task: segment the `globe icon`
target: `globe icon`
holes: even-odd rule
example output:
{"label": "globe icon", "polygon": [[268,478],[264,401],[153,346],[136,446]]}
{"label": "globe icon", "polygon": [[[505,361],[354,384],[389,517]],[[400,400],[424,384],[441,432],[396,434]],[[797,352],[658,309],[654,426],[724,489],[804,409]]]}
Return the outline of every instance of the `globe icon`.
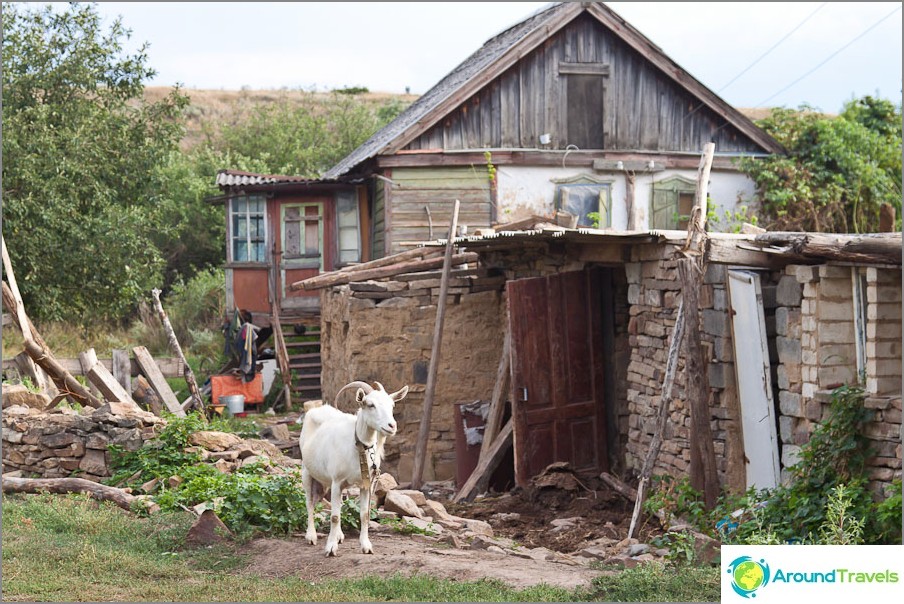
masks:
{"label": "globe icon", "polygon": [[764,582],[765,577],[762,567],[754,561],[748,560],[737,565],[734,570],[733,577],[735,584],[745,591],[752,592],[761,586]]}

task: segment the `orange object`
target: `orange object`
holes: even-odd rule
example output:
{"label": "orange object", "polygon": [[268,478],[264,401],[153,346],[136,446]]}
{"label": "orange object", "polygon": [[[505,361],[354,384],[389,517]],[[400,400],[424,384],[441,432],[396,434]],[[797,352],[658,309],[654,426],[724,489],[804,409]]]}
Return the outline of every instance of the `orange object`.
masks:
{"label": "orange object", "polygon": [[211,376],[212,402],[219,405],[219,396],[244,395],[246,404],[264,403],[263,384],[263,377],[261,373],[257,373],[251,382],[243,382],[240,377],[228,375],[219,375]]}

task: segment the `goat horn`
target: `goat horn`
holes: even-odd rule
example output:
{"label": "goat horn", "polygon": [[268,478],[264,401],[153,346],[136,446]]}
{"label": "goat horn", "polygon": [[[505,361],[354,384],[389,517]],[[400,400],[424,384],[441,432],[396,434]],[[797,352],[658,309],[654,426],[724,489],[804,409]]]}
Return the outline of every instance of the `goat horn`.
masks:
{"label": "goat horn", "polygon": [[385,392],[385,389],[383,385],[379,382],[376,381],[374,382],[378,389]]}
{"label": "goat horn", "polygon": [[370,394],[375,389],[371,386],[365,382],[359,381],[352,381],[341,388],[335,395],[335,399],[338,400],[339,394],[346,389],[351,388],[357,387],[362,388],[365,392],[365,394]]}

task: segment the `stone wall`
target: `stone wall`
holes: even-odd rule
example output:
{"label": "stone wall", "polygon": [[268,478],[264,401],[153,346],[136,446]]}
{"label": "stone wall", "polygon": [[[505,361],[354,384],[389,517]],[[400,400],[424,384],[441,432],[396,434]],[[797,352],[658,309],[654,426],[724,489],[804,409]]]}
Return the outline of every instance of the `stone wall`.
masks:
{"label": "stone wall", "polygon": [[[335,393],[350,380],[379,381],[391,392],[409,384],[409,395],[396,406],[395,416],[399,426],[399,432],[387,441],[384,469],[404,481],[410,478],[420,424],[432,350],[440,285],[439,272],[397,276],[394,280],[355,283],[322,290],[322,390],[325,401],[334,403]],[[491,399],[503,345],[505,308],[503,291],[504,278],[487,276],[473,271],[455,271],[450,284],[443,329],[443,335],[423,480],[447,480],[455,477],[456,465],[454,412],[455,405]],[[354,411],[353,395],[344,392],[341,400],[335,402],[339,409]]]}
{"label": "stone wall", "polygon": [[134,451],[156,435],[156,431],[164,426],[164,420],[146,412],[117,403],[109,403],[97,409],[88,409],[85,415],[66,409],[45,413],[29,407],[11,406],[3,409],[2,426],[2,472],[21,471],[24,476],[46,478],[59,478],[73,476],[99,482],[111,475],[109,445],[117,445],[128,451]]}
{"label": "stone wall", "polygon": [[866,285],[865,368],[866,407],[875,411],[874,419],[865,428],[876,454],[869,462],[870,488],[878,493],[896,477],[901,476],[901,276],[900,269],[856,268],[845,266],[787,266],[780,282],[776,325],[778,346],[779,432],[783,468],[796,463],[800,449],[826,415],[832,392],[838,385],[863,383],[857,371],[857,333],[852,272],[863,275]]}

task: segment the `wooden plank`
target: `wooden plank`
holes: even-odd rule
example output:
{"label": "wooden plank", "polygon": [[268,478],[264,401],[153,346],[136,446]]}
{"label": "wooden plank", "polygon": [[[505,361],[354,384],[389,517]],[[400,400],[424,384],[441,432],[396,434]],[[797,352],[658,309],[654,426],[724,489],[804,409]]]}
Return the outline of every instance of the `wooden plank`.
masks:
{"label": "wooden plank", "polygon": [[[433,405],[442,342],[449,278],[453,262],[454,239],[450,238],[447,242],[443,266],[443,274],[441,283],[435,323],[431,357],[425,389],[423,407],[412,470],[411,488],[419,489],[421,485]],[[459,201],[455,200],[449,233],[455,233],[457,225],[459,206]]]}
{"label": "wooden plank", "polygon": [[[351,281],[363,281],[392,276],[403,273],[434,269],[444,265],[445,257],[432,257],[422,260],[414,260],[388,266],[354,272],[339,272],[325,273],[309,279],[293,283],[288,288],[293,291],[317,289],[345,284]],[[470,252],[453,255],[451,259],[452,266],[466,263],[477,262],[478,254]]]}
{"label": "wooden plank", "polygon": [[481,457],[487,454],[498,433],[504,415],[506,395],[510,392],[509,386],[510,371],[511,333],[506,320],[503,349],[497,371],[496,380],[484,432],[480,453]]}
{"label": "wooden plank", "polygon": [[470,501],[480,492],[485,490],[492,473],[498,466],[503,455],[512,444],[513,440],[513,424],[511,418],[502,429],[485,455],[481,454],[477,466],[453,498],[453,502],[457,503],[465,500]]}
{"label": "wooden plank", "polygon": [[[182,362],[178,359],[171,357],[156,357],[155,361],[164,376],[170,378],[181,377],[183,374],[183,369]],[[79,358],[60,358],[56,360],[62,368],[73,375],[85,375],[85,371]],[[134,378],[142,374],[141,368],[135,359],[130,359],[129,364],[130,377]],[[108,370],[113,371],[113,360],[110,358],[97,358],[95,354],[95,361],[105,366]],[[2,364],[3,369],[5,370],[14,365],[13,359],[3,359]],[[88,368],[94,364],[92,363]]]}
{"label": "wooden plank", "polygon": [[112,349],[112,374],[118,383],[123,387],[125,391],[131,394],[131,365],[128,351],[120,349]]}
{"label": "wooden plank", "polygon": [[138,407],[127,391],[116,381],[111,372],[99,363],[90,368],[86,376],[89,381],[94,384],[107,400],[111,402],[130,403]]}
{"label": "wooden plank", "polygon": [[139,346],[132,349],[136,361],[142,369],[142,373],[147,379],[152,388],[157,394],[169,412],[179,417],[185,417],[185,412],[166,380],[163,374],[154,359],[149,352],[146,347]]}

